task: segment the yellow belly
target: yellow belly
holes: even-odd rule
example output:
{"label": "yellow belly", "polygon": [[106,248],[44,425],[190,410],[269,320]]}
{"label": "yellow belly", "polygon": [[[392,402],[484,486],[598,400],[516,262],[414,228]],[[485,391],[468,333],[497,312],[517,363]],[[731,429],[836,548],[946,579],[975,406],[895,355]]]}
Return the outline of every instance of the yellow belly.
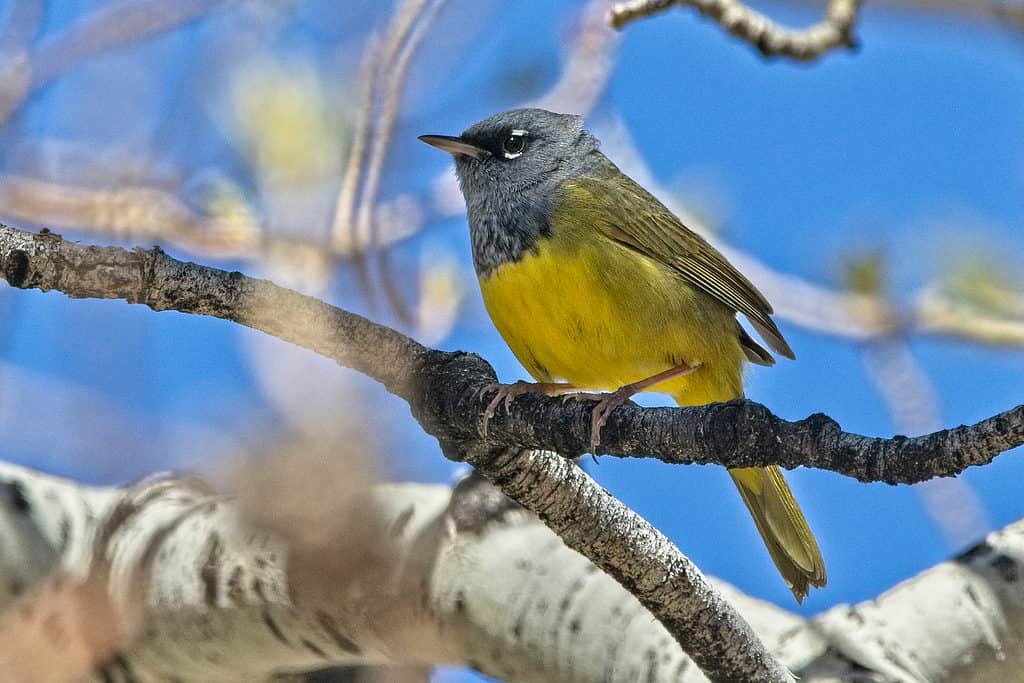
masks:
{"label": "yellow belly", "polygon": [[734,313],[706,294],[693,289],[666,267],[611,241],[591,234],[587,240],[553,238],[540,241],[538,252],[525,255],[520,261],[503,265],[480,281],[484,302],[495,325],[521,363],[537,381],[566,381],[585,389],[611,390],[684,363],[701,365],[699,371],[658,385],[651,391],[670,394],[682,405],[698,405],[742,396],[741,371],[742,352],[738,339]]}

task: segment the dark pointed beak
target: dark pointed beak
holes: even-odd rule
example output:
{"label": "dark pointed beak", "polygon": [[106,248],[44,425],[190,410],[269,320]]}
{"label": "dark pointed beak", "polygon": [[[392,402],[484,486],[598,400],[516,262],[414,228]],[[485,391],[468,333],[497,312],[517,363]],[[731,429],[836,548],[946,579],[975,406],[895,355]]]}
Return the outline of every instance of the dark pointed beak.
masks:
{"label": "dark pointed beak", "polygon": [[420,135],[419,140],[453,155],[463,155],[471,157],[475,159],[479,159],[490,154],[487,150],[478,147],[464,141],[460,137],[441,135]]}

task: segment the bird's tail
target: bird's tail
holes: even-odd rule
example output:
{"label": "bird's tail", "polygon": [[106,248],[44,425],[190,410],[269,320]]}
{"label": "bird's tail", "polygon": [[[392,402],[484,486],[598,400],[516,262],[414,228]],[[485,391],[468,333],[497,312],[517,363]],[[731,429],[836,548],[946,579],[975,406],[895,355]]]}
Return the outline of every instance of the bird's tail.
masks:
{"label": "bird's tail", "polygon": [[[808,594],[809,586],[823,587],[826,583],[826,573],[823,559],[815,539],[780,469],[776,466],[760,468],[740,468],[728,470],[752,516],[773,561],[799,603]],[[703,369],[685,377],[685,384],[681,384],[671,392],[679,406],[701,405],[743,396],[738,363],[735,375],[700,375]],[[757,346],[750,337],[745,337],[750,344]],[[762,348],[761,353],[771,358]]]}
{"label": "bird's tail", "polygon": [[826,583],[826,573],[823,559],[815,539],[780,469],[776,466],[761,468],[740,468],[728,470],[752,516],[772,559],[798,602],[806,596],[810,586],[823,587]]}

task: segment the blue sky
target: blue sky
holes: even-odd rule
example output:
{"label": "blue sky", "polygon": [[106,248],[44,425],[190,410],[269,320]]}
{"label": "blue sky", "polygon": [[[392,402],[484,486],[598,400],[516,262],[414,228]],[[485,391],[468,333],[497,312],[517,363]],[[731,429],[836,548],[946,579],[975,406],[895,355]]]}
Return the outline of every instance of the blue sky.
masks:
{"label": "blue sky", "polygon": [[[869,4],[858,29],[859,51],[833,54],[812,65],[767,61],[690,12],[674,11],[626,28],[614,74],[591,119],[620,118],[660,183],[700,202],[701,191],[724,212],[720,236],[779,270],[832,286],[838,283],[845,253],[880,248],[886,256],[891,294],[905,297],[972,248],[991,255],[1009,273],[1024,269],[1024,192],[1024,34],[955,16],[894,11]],[[59,295],[0,291],[4,320],[0,361],[40,376],[67,380],[97,399],[132,415],[116,437],[133,448],[113,454],[84,438],[5,438],[0,457],[91,480],[112,481],[161,467],[203,463],[206,443],[183,443],[171,433],[179,420],[240,437],[283,420],[251,368],[249,351],[255,334],[218,321],[147,310],[117,302],[69,301]],[[673,539],[704,570],[733,582],[745,591],[807,614],[870,597],[954,552],[909,486],[864,485],[830,473],[800,470],[788,475],[826,555],[831,582],[797,608],[776,574],[724,470],[602,458],[589,472]],[[181,94],[214,90],[218,72],[204,67],[223,47],[214,39],[226,20],[215,18],[116,55],[95,59],[39,92],[0,133],[0,171],[22,170],[26,146],[34,140],[77,140],[151,156],[186,175],[217,165],[252,189],[237,153],[201,99]],[[571,30],[576,2],[532,0],[506,4],[452,0],[413,74],[382,188],[384,197],[427,188],[449,161],[415,140],[417,133],[459,131],[478,119],[539,94],[558,76],[560,47]],[[788,419],[825,411],[849,430],[887,436],[897,429],[865,371],[862,349],[851,343],[781,323],[800,360],[749,372],[749,395]],[[974,421],[1022,401],[1023,353],[934,338],[913,338],[909,348],[937,389],[941,422],[948,426]],[[471,276],[465,219],[441,220],[395,251],[396,264],[417,264],[424,250],[440,247],[456,256],[467,292],[454,329],[441,345],[484,354],[508,382],[525,375],[488,321]],[[353,3],[350,16],[329,2],[302,3],[274,29],[273,51],[314,59],[324,70],[348,63],[344,45],[379,19],[368,3]],[[354,380],[377,426],[389,434],[392,477],[408,480],[451,481],[453,470],[400,404],[370,382]],[[965,474],[994,528],[1024,516],[1019,486],[1024,470],[1019,451]],[[122,77],[141,81],[125,95],[114,92],[104,117],[105,93],[93,90],[133,60],[150,66]],[[45,31],[54,31],[97,3],[52,3]],[[343,272],[326,295],[333,303],[367,310]],[[793,25],[814,20],[806,10],[768,7]],[[317,372],[302,382],[348,372],[311,361]],[[21,398],[67,418],[39,395]],[[447,671],[438,678],[469,681],[471,675]],[[0,402],[19,402],[0,383]],[[247,263],[214,262],[225,267],[254,269]],[[81,236],[84,241],[111,243],[114,238]],[[486,27],[459,35],[452,26]]]}

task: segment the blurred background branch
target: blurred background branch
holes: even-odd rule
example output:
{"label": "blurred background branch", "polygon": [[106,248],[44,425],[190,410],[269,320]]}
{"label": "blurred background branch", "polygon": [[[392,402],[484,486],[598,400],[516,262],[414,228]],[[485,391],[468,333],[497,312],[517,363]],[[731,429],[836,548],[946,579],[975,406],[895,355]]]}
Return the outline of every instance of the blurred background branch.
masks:
{"label": "blurred background branch", "polygon": [[[0,672],[8,683],[71,683],[96,670],[96,680],[177,680],[202,682],[273,679],[274,683],[408,683],[426,680],[431,665],[470,664],[490,677],[538,683],[625,683],[641,677],[650,683],[704,683],[708,680],[634,597],[562,542],[533,516],[514,508],[466,528],[451,513],[459,491],[441,485],[375,484],[366,475],[367,456],[343,429],[334,438],[269,440],[264,454],[252,454],[210,478],[219,488],[195,479],[153,479],[128,487],[90,487],[0,462],[0,541],[13,550],[0,558]],[[804,618],[715,582],[782,662],[807,683],[858,683],[882,681],[952,683],[1010,680],[1024,659],[1021,643],[1023,584],[1014,572],[1024,561],[1024,525],[1018,521],[975,546],[970,552],[929,569],[873,599]],[[330,665],[362,665],[361,669],[332,669],[304,675],[287,672]]]}
{"label": "blurred background branch", "polygon": [[829,0],[824,17],[820,23],[803,30],[787,29],[737,0],[628,0],[614,5],[609,12],[608,21],[615,29],[620,29],[630,22],[668,10],[674,5],[694,7],[700,14],[720,24],[724,30],[750,44],[766,57],[782,56],[802,61],[810,61],[837,47],[853,48],[856,44],[853,36],[860,0]]}
{"label": "blurred background branch", "polygon": [[[289,261],[296,265],[320,262],[316,270],[327,273],[332,262],[353,263],[366,297],[376,292],[364,255],[371,252],[378,254],[379,285],[400,321],[407,326],[413,322],[401,287],[390,273],[389,252],[439,218],[463,210],[452,173],[442,173],[431,196],[400,195],[383,201],[377,196],[410,64],[444,1],[408,0],[399,6],[383,37],[367,39],[358,80],[359,92],[347,159],[337,191],[329,240],[323,241],[311,227],[281,234],[256,207],[275,202],[248,198],[229,183],[215,183],[197,207],[181,198],[181,191],[149,186],[85,187],[13,173],[0,177],[0,216],[23,222],[168,243],[204,257]],[[742,251],[718,245],[767,294],[782,318],[807,329],[851,339],[883,338],[894,333],[936,335],[1001,346],[1024,347],[1024,311],[987,309],[970,303],[942,283],[927,284],[903,301],[885,301],[870,295],[834,291],[792,275],[779,273]],[[593,0],[584,7],[565,56],[561,76],[549,91],[530,105],[586,112],[596,104],[614,66],[616,34],[603,24],[609,2]],[[89,39],[101,18],[80,20],[63,40],[106,50],[191,20],[221,3],[188,2],[172,12],[152,13],[127,1],[103,10],[106,23],[124,27]],[[632,174],[647,176],[645,184],[682,214],[689,213],[647,172],[628,139],[609,152],[616,158],[634,159]],[[32,23],[28,6],[9,18],[10,29]],[[997,292],[1005,299],[1018,299],[1021,293],[1007,288]],[[709,226],[694,216],[690,226],[707,233]],[[266,191],[285,192],[288,188],[263,185]],[[27,29],[14,32],[24,39]]]}
{"label": "blurred background branch", "polygon": [[192,21],[233,0],[184,0],[168,3],[157,0],[118,0],[98,9],[63,31],[43,40],[36,46],[30,46],[44,13],[46,3],[41,0],[20,0],[9,3],[2,36],[12,38],[12,44],[4,42],[6,58],[0,64],[0,124],[7,120],[32,93],[93,56],[172,30]]}

